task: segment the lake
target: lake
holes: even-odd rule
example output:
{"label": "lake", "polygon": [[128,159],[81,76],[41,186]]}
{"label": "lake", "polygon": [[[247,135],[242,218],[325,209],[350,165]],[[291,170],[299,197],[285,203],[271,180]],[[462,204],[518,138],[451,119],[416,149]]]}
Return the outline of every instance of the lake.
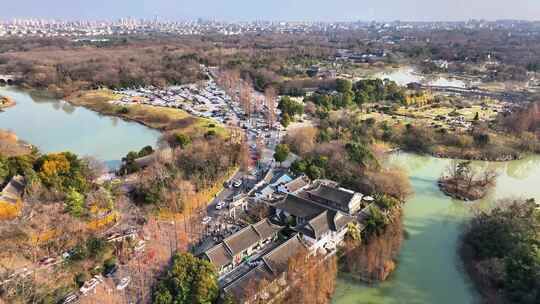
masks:
{"label": "lake", "polygon": [[451,199],[439,191],[436,181],[449,164],[450,160],[405,153],[397,153],[391,157],[390,162],[401,166],[407,170],[415,193],[407,202],[404,208],[404,225],[408,235],[404,243],[398,259],[398,267],[388,281],[373,286],[369,286],[339,278],[333,304],[392,304],[396,303],[436,304],[474,303],[477,296],[468,279],[461,269],[456,247],[462,226],[470,216],[471,206],[489,207],[497,199],[512,197],[535,198],[540,201],[540,156],[532,156],[516,161],[504,163],[474,162],[474,166],[479,167],[493,166],[500,173],[496,188],[483,200],[471,204]]}
{"label": "lake", "polygon": [[48,153],[53,152],[70,151],[82,156],[93,156],[104,161],[111,167],[117,166],[122,157],[132,150],[138,150],[147,145],[155,146],[160,135],[158,131],[151,129],[138,123],[126,121],[115,117],[105,116],[82,107],[76,107],[65,101],[57,99],[35,96],[24,90],[10,86],[0,87],[0,95],[8,96],[14,99],[17,105],[0,112],[0,128],[12,131],[21,139],[38,147],[40,151]]}
{"label": "lake", "polygon": [[386,78],[396,82],[399,85],[405,86],[409,83],[414,82],[421,83],[426,85],[437,86],[449,86],[453,87],[466,88],[478,84],[475,82],[462,80],[457,78],[438,76],[428,75],[424,75],[416,72],[413,67],[401,67],[403,68],[394,69],[380,73],[376,74],[374,77],[384,79]]}

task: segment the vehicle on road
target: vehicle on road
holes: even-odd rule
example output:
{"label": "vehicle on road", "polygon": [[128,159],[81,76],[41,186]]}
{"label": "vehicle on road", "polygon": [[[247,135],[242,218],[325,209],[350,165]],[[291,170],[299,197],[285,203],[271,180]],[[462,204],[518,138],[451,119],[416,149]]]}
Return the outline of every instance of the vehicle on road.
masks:
{"label": "vehicle on road", "polygon": [[209,224],[211,222],[212,218],[208,216],[204,217],[202,220],[202,224],[205,225]]}
{"label": "vehicle on road", "polygon": [[69,259],[73,254],[75,252],[72,250],[68,250],[70,251],[67,251],[62,254],[62,258],[65,260]]}
{"label": "vehicle on road", "polygon": [[116,287],[117,290],[122,290],[126,288],[129,284],[131,280],[132,279],[128,276],[121,279],[119,283]]}
{"label": "vehicle on road", "polygon": [[221,201],[217,203],[216,206],[216,210],[220,210],[224,208],[226,205],[226,203],[222,201]]}
{"label": "vehicle on road", "polygon": [[66,296],[62,302],[63,304],[74,303],[78,300],[79,297],[78,296],[76,293],[71,293],[67,295]]}
{"label": "vehicle on road", "polygon": [[233,182],[233,186],[236,188],[238,188],[242,185],[242,181],[240,180],[234,180]]}
{"label": "vehicle on road", "polygon": [[247,262],[248,266],[253,267],[255,267],[261,264],[261,261],[259,260],[251,260],[253,261],[249,261]]}
{"label": "vehicle on road", "polygon": [[94,277],[95,278],[89,279],[91,280],[86,281],[80,289],[80,292],[84,295],[96,288],[96,287],[99,283],[98,279]]}

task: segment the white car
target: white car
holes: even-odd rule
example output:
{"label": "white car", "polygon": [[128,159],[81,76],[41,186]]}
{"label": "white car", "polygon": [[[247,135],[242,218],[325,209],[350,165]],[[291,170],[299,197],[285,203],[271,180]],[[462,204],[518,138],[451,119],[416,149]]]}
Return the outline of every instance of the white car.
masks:
{"label": "white car", "polygon": [[220,210],[226,206],[225,202],[221,201],[216,204],[216,209],[219,210]]}
{"label": "white car", "polygon": [[116,287],[117,290],[122,290],[126,288],[129,284],[131,280],[132,279],[128,276],[121,279],[119,283]]}
{"label": "white car", "polygon": [[68,294],[64,299],[62,303],[65,304],[71,303],[76,301],[78,299],[78,295],[74,293],[70,293],[72,294]]}
{"label": "white car", "polygon": [[205,225],[209,224],[211,222],[212,218],[208,216],[204,217],[202,220],[202,224]]}
{"label": "white car", "polygon": [[86,281],[80,289],[80,292],[84,295],[85,295],[92,290],[97,286],[99,282],[96,278],[93,278],[88,281]]}
{"label": "white car", "polygon": [[242,181],[240,180],[234,180],[233,182],[233,186],[236,188],[238,188],[242,185]]}

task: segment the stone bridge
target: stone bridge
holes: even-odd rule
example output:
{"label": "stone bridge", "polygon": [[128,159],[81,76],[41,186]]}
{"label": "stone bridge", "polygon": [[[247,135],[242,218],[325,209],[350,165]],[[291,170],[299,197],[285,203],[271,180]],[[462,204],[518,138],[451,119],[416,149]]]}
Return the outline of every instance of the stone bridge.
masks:
{"label": "stone bridge", "polygon": [[0,73],[0,85],[10,85],[16,82],[16,76],[14,75],[1,75]]}

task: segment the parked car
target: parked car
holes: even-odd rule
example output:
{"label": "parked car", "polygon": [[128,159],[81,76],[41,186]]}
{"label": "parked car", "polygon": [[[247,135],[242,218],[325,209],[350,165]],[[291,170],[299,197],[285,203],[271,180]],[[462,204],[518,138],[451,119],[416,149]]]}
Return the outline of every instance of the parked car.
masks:
{"label": "parked car", "polygon": [[74,251],[72,250],[68,250],[70,251],[67,251],[62,254],[62,258],[66,260],[70,258],[73,255]]}
{"label": "parked car", "polygon": [[129,284],[131,280],[132,279],[128,276],[121,279],[119,283],[116,287],[117,290],[122,290],[126,288]]}
{"label": "parked car", "polygon": [[212,218],[208,216],[204,217],[202,220],[202,224],[205,225],[209,224],[211,222]]}
{"label": "parked car", "polygon": [[233,182],[233,186],[236,188],[238,188],[242,185],[242,181],[240,180],[234,180]]}
{"label": "parked car", "polygon": [[77,301],[79,297],[78,296],[76,293],[71,293],[67,295],[66,296],[62,302],[64,304],[73,303]]}
{"label": "parked car", "polygon": [[92,278],[84,283],[82,287],[80,288],[80,292],[84,295],[85,295],[96,287],[99,283],[99,282],[96,278]]}
{"label": "parked car", "polygon": [[253,267],[259,266],[258,265],[262,262],[258,260],[252,260],[254,261],[249,261],[247,262],[248,266]]}
{"label": "parked car", "polygon": [[216,209],[219,210],[220,210],[226,206],[226,203],[222,201],[218,202],[216,205]]}

